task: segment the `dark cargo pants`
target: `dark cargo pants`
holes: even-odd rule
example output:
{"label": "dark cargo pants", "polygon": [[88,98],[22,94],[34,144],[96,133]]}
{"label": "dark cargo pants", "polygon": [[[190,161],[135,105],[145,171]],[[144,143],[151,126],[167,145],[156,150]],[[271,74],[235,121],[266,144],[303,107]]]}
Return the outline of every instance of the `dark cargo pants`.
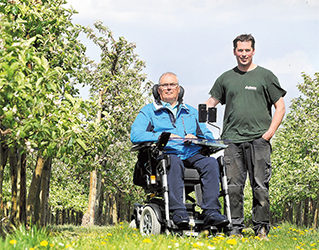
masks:
{"label": "dark cargo pants", "polygon": [[269,183],[271,176],[271,164],[270,160],[271,148],[270,142],[262,138],[260,138],[250,142],[238,143],[235,144],[231,143],[225,151],[224,156],[226,167],[226,172],[228,180],[230,200],[231,215],[234,229],[235,230],[240,232],[244,227],[244,190],[247,174],[248,172],[253,195],[252,212],[253,229],[257,233],[264,226],[267,234],[269,231],[270,208],[269,199]]}

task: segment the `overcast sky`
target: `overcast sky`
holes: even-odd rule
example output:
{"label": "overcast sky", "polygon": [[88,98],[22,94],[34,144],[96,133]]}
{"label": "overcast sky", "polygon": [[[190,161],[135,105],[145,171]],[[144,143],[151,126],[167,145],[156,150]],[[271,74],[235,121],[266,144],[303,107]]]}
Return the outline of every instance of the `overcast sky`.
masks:
{"label": "overcast sky", "polygon": [[[74,16],[74,23],[91,26],[96,21],[102,21],[104,25],[109,27],[117,37],[122,36],[137,46],[136,52],[146,63],[145,72],[150,80],[157,82],[159,77],[163,72],[170,71],[175,72],[179,77],[180,83],[185,89],[185,102],[195,106],[206,101],[209,97],[208,93],[217,77],[225,71],[236,66],[236,61],[232,51],[232,41],[238,35],[244,33],[250,33],[256,38],[256,52],[254,58],[254,62],[259,65],[268,68],[276,74],[282,86],[288,93],[285,99],[286,105],[290,105],[291,98],[299,96],[296,85],[302,81],[301,71],[313,76],[314,72],[319,72],[319,0],[175,0],[68,0],[69,4],[80,13]],[[88,51],[89,56],[98,60],[100,54],[93,46],[89,46]]]}

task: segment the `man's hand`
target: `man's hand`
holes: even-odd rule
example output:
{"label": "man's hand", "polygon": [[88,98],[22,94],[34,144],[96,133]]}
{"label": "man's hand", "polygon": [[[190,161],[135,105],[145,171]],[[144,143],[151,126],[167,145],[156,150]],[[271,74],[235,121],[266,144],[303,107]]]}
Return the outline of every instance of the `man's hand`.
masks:
{"label": "man's hand", "polygon": [[262,135],[262,138],[268,141],[270,141],[273,135],[273,133],[268,131],[266,132]]}
{"label": "man's hand", "polygon": [[173,134],[171,132],[170,139],[178,139],[176,138],[181,139],[183,138],[175,134]]}
{"label": "man's hand", "polygon": [[197,139],[197,138],[196,136],[192,134],[188,134],[184,137],[180,137],[180,136],[175,134],[171,134],[170,137],[170,139],[185,139],[183,140],[192,139]]}
{"label": "man's hand", "polygon": [[183,138],[188,139],[196,139],[198,138],[194,135],[192,134],[188,134]]}

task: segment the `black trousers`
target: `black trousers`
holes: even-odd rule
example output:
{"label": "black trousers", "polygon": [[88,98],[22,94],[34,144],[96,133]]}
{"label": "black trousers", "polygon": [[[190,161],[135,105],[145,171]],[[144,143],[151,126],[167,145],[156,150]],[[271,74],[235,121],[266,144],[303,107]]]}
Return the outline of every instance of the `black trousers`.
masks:
{"label": "black trousers", "polygon": [[254,227],[254,230],[257,234],[261,227],[265,227],[267,234],[270,228],[269,224],[270,216],[269,191],[269,183],[271,176],[271,161],[270,163],[271,147],[270,142],[262,138],[259,138],[250,142],[231,144],[225,150],[224,156],[226,167],[226,172],[228,180],[230,200],[230,206],[233,225],[234,229],[241,231],[244,227],[244,190],[247,174],[248,172],[253,196],[252,209],[252,219]]}

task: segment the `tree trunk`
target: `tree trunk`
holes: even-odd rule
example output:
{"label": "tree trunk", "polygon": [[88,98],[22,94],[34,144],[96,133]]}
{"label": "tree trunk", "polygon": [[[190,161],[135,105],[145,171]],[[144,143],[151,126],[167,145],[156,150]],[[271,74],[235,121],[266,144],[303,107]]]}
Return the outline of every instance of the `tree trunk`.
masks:
{"label": "tree trunk", "polygon": [[[88,208],[82,219],[82,226],[94,225],[95,223],[97,210],[98,206],[97,207],[98,199],[100,194],[101,182],[101,178],[99,178],[100,175],[96,169],[90,173],[90,182],[89,201]],[[99,92],[98,107],[99,107],[97,111],[97,124],[100,124],[101,120],[102,104],[102,97],[103,93],[101,89]],[[95,162],[98,162],[99,157],[97,154],[95,157]]]}
{"label": "tree trunk", "polygon": [[11,149],[10,148],[9,157],[10,168],[11,184],[11,204],[10,221],[15,227],[18,223],[17,219],[18,215],[18,167],[18,160],[17,158],[18,154],[16,149],[15,147]]}
{"label": "tree trunk", "polygon": [[306,198],[304,202],[304,206],[303,219],[303,225],[307,227],[308,226],[308,222],[309,208],[309,198]]}
{"label": "tree trunk", "polygon": [[314,211],[313,226],[311,227],[315,228],[319,227],[318,226],[319,205],[319,196],[315,199],[317,200],[313,203],[315,204],[314,207]]}
{"label": "tree trunk", "polygon": [[299,226],[301,225],[301,217],[302,217],[301,215],[302,211],[301,213],[302,209],[302,203],[298,201],[296,205],[296,213],[295,224]]}
{"label": "tree trunk", "polygon": [[59,225],[59,210],[57,209],[55,213],[55,224],[58,225]]}
{"label": "tree trunk", "polygon": [[101,181],[100,174],[96,171],[98,170],[92,170],[90,174],[90,186],[89,199],[88,208],[82,219],[82,226],[87,226],[94,225],[95,223],[97,210],[98,208],[98,197],[100,194],[101,190]]}
{"label": "tree trunk", "polygon": [[34,224],[39,222],[39,206],[40,204],[39,197],[41,185],[41,179],[45,161],[46,160],[39,156],[37,159],[36,167],[34,171],[31,183],[29,190],[29,193],[27,201],[27,215],[28,219],[27,220]]}
{"label": "tree trunk", "polygon": [[111,207],[111,218],[112,222],[110,223],[114,224],[117,224],[118,220],[118,216],[117,201],[117,197],[114,193],[110,193],[111,203],[112,204]]}
{"label": "tree trunk", "polygon": [[95,224],[98,225],[102,225],[103,223],[103,210],[104,196],[102,191],[104,186],[103,187],[103,183],[101,179],[101,174],[99,171],[98,175],[98,179],[97,196],[96,203],[95,220]]}
{"label": "tree trunk", "polygon": [[283,216],[285,220],[290,221],[288,222],[293,223],[293,207],[292,202],[287,202],[285,206],[285,210],[284,210],[285,212]]}
{"label": "tree trunk", "polygon": [[3,139],[1,135],[0,142],[0,236],[4,236],[4,232],[2,230],[2,223],[4,216],[4,212],[3,195],[3,180],[4,170],[7,162],[8,156],[8,148],[4,142],[2,141]]}
{"label": "tree trunk", "polygon": [[45,162],[44,164],[41,181],[41,193],[40,212],[40,225],[43,226],[47,225],[49,216],[49,206],[48,202],[49,196],[49,191],[51,174],[52,158],[48,158]]}
{"label": "tree trunk", "polygon": [[27,218],[26,215],[26,155],[24,152],[21,156],[20,161],[20,180],[19,185],[20,189],[19,200],[19,214],[20,222],[24,225],[26,225]]}

